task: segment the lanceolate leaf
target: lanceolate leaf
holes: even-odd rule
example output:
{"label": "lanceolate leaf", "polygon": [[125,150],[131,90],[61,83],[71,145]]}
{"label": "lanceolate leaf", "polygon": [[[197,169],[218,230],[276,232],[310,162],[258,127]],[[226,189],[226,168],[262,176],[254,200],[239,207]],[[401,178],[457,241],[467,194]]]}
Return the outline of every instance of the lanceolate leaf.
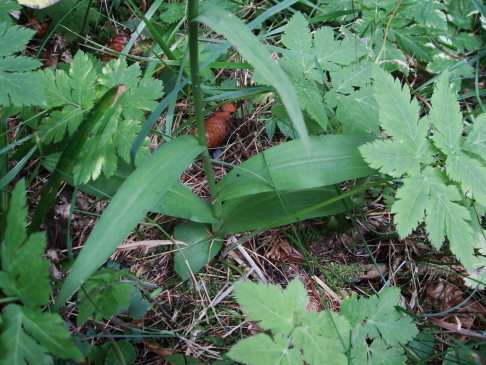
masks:
{"label": "lanceolate leaf", "polygon": [[430,241],[437,249],[441,247],[445,236],[447,235],[449,239],[450,245],[452,251],[466,268],[471,269],[473,250],[477,243],[474,242],[472,228],[469,222],[471,217],[467,209],[455,201],[461,201],[461,196],[458,188],[454,185],[447,186],[443,182],[443,173],[438,173],[437,169],[425,170],[430,182],[431,188],[430,206],[427,210],[427,217],[426,226]]}
{"label": "lanceolate leaf", "polygon": [[97,224],[85,244],[62,288],[56,301],[55,305],[58,309],[78,287],[103,263],[153,205],[155,201],[159,200],[174,183],[187,166],[204,148],[199,145],[196,137],[187,135],[179,137],[164,145],[152,155],[125,181]]}
{"label": "lanceolate leaf", "polygon": [[486,153],[486,114],[482,114],[477,117],[475,122],[474,122],[472,130],[465,142],[463,148],[467,151],[471,152],[485,159]]}
{"label": "lanceolate leaf", "polygon": [[[282,42],[287,48],[297,52],[308,54],[312,54],[312,36],[309,30],[307,21],[301,13],[297,12],[290,20],[285,28],[284,35],[282,35]],[[304,74],[314,65],[311,59],[300,57],[297,62],[301,65],[301,72]]]}
{"label": "lanceolate leaf", "polygon": [[395,80],[386,72],[376,67],[373,72],[375,94],[380,110],[379,114],[382,127],[389,136],[393,136],[393,139],[400,142],[411,144],[416,150],[418,145],[425,143],[425,139],[428,129],[428,123],[423,119],[418,123],[419,111],[419,106],[416,100],[411,98],[407,87],[402,88],[399,80]]}
{"label": "lanceolate leaf", "polygon": [[[229,234],[243,232],[261,228],[267,226],[275,226],[274,223],[281,221],[278,225],[289,224],[298,220],[331,215],[346,211],[346,206],[342,201],[338,201],[307,213],[298,217],[291,219],[287,219],[291,216],[316,205],[337,197],[337,192],[333,186],[326,186],[318,188],[276,192],[272,191],[245,196],[240,197],[226,201],[223,206],[223,224],[219,234]],[[352,206],[351,200],[347,199],[346,202],[348,207]]]}
{"label": "lanceolate leaf", "polygon": [[396,213],[397,229],[401,237],[405,237],[412,233],[412,231],[425,219],[425,210],[428,209],[429,203],[430,184],[421,173],[416,175],[403,179],[404,184],[397,192],[396,197],[397,201],[393,204],[392,213]]}
{"label": "lanceolate leaf", "polygon": [[226,37],[228,41],[237,47],[241,54],[259,73],[266,81],[276,89],[302,141],[305,148],[310,148],[309,143],[309,139],[302,113],[298,105],[297,97],[290,82],[285,74],[275,61],[271,58],[269,53],[250,31],[232,14],[222,9],[216,9],[206,10],[197,17],[197,20],[209,26]]}
{"label": "lanceolate leaf", "polygon": [[444,72],[437,82],[431,101],[433,107],[429,114],[430,121],[436,130],[433,135],[434,144],[446,154],[457,151],[460,147],[463,132],[462,119],[457,101],[449,86],[449,80],[448,73]]}
{"label": "lanceolate leaf", "polygon": [[403,51],[416,58],[422,61],[426,61],[428,62],[432,61],[431,50],[426,44],[429,43],[429,39],[426,37],[420,35],[424,33],[424,28],[417,26],[410,26],[412,27],[400,28],[389,28],[389,35],[392,39],[396,39],[399,46]]}
{"label": "lanceolate leaf", "polygon": [[193,222],[187,222],[176,227],[174,232],[174,236],[176,240],[184,242],[187,245],[176,244],[176,250],[174,257],[174,266],[176,271],[184,281],[189,279],[191,275],[196,273],[214,257],[219,251],[223,244],[223,240],[217,237],[211,237],[208,233],[211,229],[210,225]]}
{"label": "lanceolate leaf", "polygon": [[[211,203],[202,199],[193,193],[190,188],[177,181],[176,181],[162,198],[151,207],[149,211],[186,219],[197,222],[208,223],[217,223],[218,221],[213,217]],[[119,158],[117,162],[117,170],[109,179],[102,175],[97,179],[86,184],[78,186],[79,190],[99,198],[111,200],[123,183],[134,170],[129,164]],[[55,170],[60,154],[54,154],[46,157],[43,161],[43,166],[52,173]],[[73,173],[71,172],[63,176],[63,180],[74,187],[74,182]]]}
{"label": "lanceolate leaf", "polygon": [[373,174],[374,170],[370,169],[359,153],[358,148],[362,144],[376,140],[374,136],[348,136],[329,135],[325,136],[310,137],[312,154],[310,157],[303,149],[303,143],[300,139],[273,147],[255,156],[239,165],[224,177],[218,185],[219,189],[219,198],[225,200],[262,192],[281,190],[292,190],[313,188],[332,184]]}
{"label": "lanceolate leaf", "polygon": [[408,144],[390,140],[379,140],[372,143],[369,143],[359,148],[365,159],[370,165],[370,167],[378,169],[383,172],[392,176],[399,177],[406,173],[414,175],[420,172],[420,164],[419,157],[413,147]]}
{"label": "lanceolate leaf", "polygon": [[460,183],[463,192],[470,196],[485,208],[486,206],[486,168],[484,163],[477,160],[460,151],[459,152],[451,154],[447,157],[446,164],[446,170],[451,179]]}

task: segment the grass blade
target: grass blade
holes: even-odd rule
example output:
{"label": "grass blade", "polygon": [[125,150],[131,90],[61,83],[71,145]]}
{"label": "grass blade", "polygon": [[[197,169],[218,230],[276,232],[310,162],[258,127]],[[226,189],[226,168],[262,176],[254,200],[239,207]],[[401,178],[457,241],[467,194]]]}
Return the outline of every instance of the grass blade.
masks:
{"label": "grass blade", "polygon": [[211,9],[211,11],[205,11],[198,16],[196,20],[207,25],[217,32],[223,34],[231,44],[237,47],[242,56],[254,67],[267,82],[275,88],[278,93],[287,112],[302,140],[305,148],[310,152],[310,142],[306,126],[299,105],[297,97],[291,83],[284,72],[280,67],[271,57],[269,52],[265,48],[244,24],[233,14],[222,9]]}
{"label": "grass blade", "polygon": [[159,200],[174,183],[187,166],[205,148],[198,145],[198,141],[195,136],[186,135],[177,138],[162,146],[130,175],[119,190],[114,198],[93,230],[83,249],[74,264],[71,271],[63,285],[55,304],[57,310],[78,288],[81,284],[87,280],[112,253],[153,205],[154,201]]}

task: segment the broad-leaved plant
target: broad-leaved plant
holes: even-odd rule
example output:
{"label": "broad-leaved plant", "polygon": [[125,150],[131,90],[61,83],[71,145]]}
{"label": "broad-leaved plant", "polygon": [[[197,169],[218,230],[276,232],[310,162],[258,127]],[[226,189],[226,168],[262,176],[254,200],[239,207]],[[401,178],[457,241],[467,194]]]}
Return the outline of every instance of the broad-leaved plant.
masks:
{"label": "broad-leaved plant", "polygon": [[235,294],[242,310],[250,320],[257,321],[260,328],[265,331],[270,330],[272,335],[261,333],[241,340],[229,350],[228,356],[237,361],[252,365],[284,365],[314,364],[345,365],[350,363],[358,365],[383,363],[392,364],[402,364],[406,359],[402,346],[412,340],[418,331],[411,318],[403,317],[403,313],[396,308],[400,297],[400,290],[396,288],[385,288],[379,296],[373,296],[367,299],[358,299],[355,294],[345,299],[341,306],[341,313],[324,310],[320,312],[306,310],[309,300],[306,289],[298,279],[294,279],[283,292],[276,286],[247,282],[235,284]]}
{"label": "broad-leaved plant", "polygon": [[[374,70],[374,88],[380,111],[380,122],[384,131],[390,138],[372,142],[360,147],[360,151],[371,167],[378,169],[383,173],[399,178],[403,177],[403,185],[396,193],[397,200],[392,207],[399,235],[404,239],[424,221],[429,240],[435,248],[439,249],[447,237],[451,250],[471,274],[470,278],[484,282],[486,278],[485,262],[486,246],[485,233],[479,223],[486,210],[486,113],[477,117],[467,132],[460,111],[459,105],[454,93],[449,86],[449,76],[445,72],[437,82],[435,91],[431,99],[432,107],[428,116],[420,117],[419,105],[416,99],[412,99],[407,88],[402,88],[399,82],[386,72],[378,68]],[[476,285],[472,280],[470,285]]]}

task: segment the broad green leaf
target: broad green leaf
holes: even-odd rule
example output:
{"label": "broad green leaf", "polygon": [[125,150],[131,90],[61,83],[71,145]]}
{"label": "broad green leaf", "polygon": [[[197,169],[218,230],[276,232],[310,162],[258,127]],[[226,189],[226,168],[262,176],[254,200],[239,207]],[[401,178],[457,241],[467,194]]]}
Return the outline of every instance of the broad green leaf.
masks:
{"label": "broad green leaf", "polygon": [[41,9],[35,10],[36,17],[39,19],[50,17],[54,19],[58,19],[58,23],[56,20],[55,27],[51,30],[56,33],[63,33],[67,27],[71,31],[65,32],[65,36],[69,41],[73,41],[80,34],[84,31],[89,34],[88,30],[85,26],[98,21],[100,17],[100,13],[96,9],[96,7],[90,7],[88,3],[80,3],[78,4],[76,0],[62,0],[51,6]]}
{"label": "broad green leaf", "polygon": [[4,364],[21,365],[33,364],[46,365],[53,365],[53,360],[46,348],[42,346],[28,335],[24,331],[22,327],[22,321],[24,317],[21,306],[14,304],[9,304],[4,310],[2,317],[2,332],[0,335],[0,362]]}
{"label": "broad green leaf", "polygon": [[380,135],[379,124],[379,110],[375,98],[373,89],[369,86],[363,86],[360,89],[348,94],[333,94],[337,99],[337,105],[336,116],[338,120],[342,125],[343,133],[349,135],[362,135],[372,133]]}
{"label": "broad green leaf", "polygon": [[453,45],[457,47],[461,53],[467,53],[467,51],[472,51],[479,48],[482,43],[480,36],[467,32],[462,32],[453,38]]}
{"label": "broad green leaf", "polygon": [[438,1],[434,0],[419,0],[415,2],[413,7],[414,15],[414,19],[419,23],[430,28],[445,29],[449,28],[448,27],[446,18],[446,14],[442,11],[446,7]]}
{"label": "broad green leaf", "polygon": [[362,341],[361,346],[357,345],[351,349],[351,363],[357,365],[372,365],[376,364],[389,365],[401,365],[406,363],[407,357],[405,356],[401,347],[397,346],[390,347],[382,338],[376,339],[369,345],[366,341]]}
{"label": "broad green leaf", "polygon": [[[345,343],[350,340],[345,338],[349,333],[351,326],[344,316],[340,316],[339,314],[327,311],[320,312],[308,312],[302,322],[302,326],[296,327],[292,333],[292,341],[295,347],[302,349],[306,363],[311,364],[348,364],[348,360],[344,353],[343,342]],[[336,332],[336,328],[343,336],[342,341],[339,337],[341,336]]]}
{"label": "broad green leaf", "polygon": [[[408,342],[419,332],[410,317],[402,317],[402,312],[396,309],[400,296],[400,292],[399,288],[385,288],[382,292],[379,297],[375,295],[367,299],[361,298],[359,300],[355,294],[345,299],[341,306],[341,314],[351,321],[351,325],[357,326],[352,330],[351,350],[350,355],[354,364],[372,364],[376,363],[391,364],[400,364],[403,356],[404,350],[399,346]],[[390,347],[397,350],[387,351]],[[385,362],[381,362],[388,357],[389,357]]]}
{"label": "broad green leaf", "polygon": [[25,305],[30,307],[38,305],[44,305],[48,302],[51,291],[50,285],[49,266],[49,262],[43,258],[47,242],[44,233],[37,232],[31,235],[26,238],[25,224],[27,213],[25,194],[25,181],[20,179],[13,191],[9,211],[7,215],[7,225],[3,241],[0,249],[2,264],[2,268],[5,273],[0,280],[0,287],[2,287],[7,295],[18,295]]}
{"label": "broad green leaf", "polygon": [[92,63],[88,57],[88,55],[82,52],[78,52],[72,61],[69,73],[70,73],[70,83],[72,90],[71,95],[74,102],[80,107],[84,109],[89,108],[92,104],[93,99],[95,98],[96,92],[94,85],[96,81],[96,76],[97,76]]}
{"label": "broad green leaf", "polygon": [[42,76],[41,80],[44,85],[46,92],[46,99],[47,103],[46,108],[50,109],[58,106],[67,105],[75,106],[71,96],[70,87],[69,77],[67,73],[62,70],[55,70],[55,71],[51,68],[45,68],[42,72]]}
{"label": "broad green leaf", "polygon": [[24,50],[25,46],[31,39],[35,33],[35,31],[27,28],[21,27],[17,25],[11,26],[4,23],[0,23],[0,57],[7,56]]}
{"label": "broad green leaf", "polygon": [[109,256],[153,205],[154,201],[158,201],[174,183],[187,166],[204,149],[199,145],[196,137],[187,135],[179,137],[164,145],[138,167],[136,171],[127,178],[97,224],[86,242],[71,271],[64,283],[57,299],[55,305],[58,309],[67,299]]}
{"label": "broad green leaf", "polygon": [[407,144],[389,140],[379,140],[360,147],[359,149],[361,153],[370,166],[394,177],[399,177],[406,173],[413,175],[419,174],[420,168],[419,157],[413,147]]}
{"label": "broad green leaf", "polygon": [[449,77],[447,72],[444,72],[437,82],[434,92],[431,99],[432,108],[429,114],[430,122],[434,125],[435,131],[433,136],[434,144],[446,154],[457,151],[460,147],[462,140],[462,135],[463,129],[462,122],[462,118],[456,98],[449,86]]}
{"label": "broad green leaf", "polygon": [[305,148],[310,149],[310,143],[302,113],[298,106],[298,100],[290,82],[285,74],[275,61],[271,58],[270,54],[251,32],[239,20],[236,16],[224,10],[215,8],[208,11],[204,11],[195,19],[209,26],[217,32],[222,34],[227,38],[229,42],[236,46],[241,54],[259,73],[268,83],[276,89],[302,141]]}
{"label": "broad green leaf", "polygon": [[5,309],[2,319],[2,333],[0,336],[0,360],[2,364],[24,365],[31,364],[49,365],[53,364],[53,359],[48,352],[64,359],[74,359],[82,362],[84,358],[76,347],[71,341],[69,333],[67,329],[62,323],[62,318],[57,314],[46,312],[42,313],[39,309],[35,309],[20,306],[15,304],[10,304]]}
{"label": "broad green leaf", "polygon": [[393,136],[394,140],[412,145],[416,150],[418,145],[424,142],[428,131],[428,123],[423,119],[418,122],[419,114],[419,107],[418,103],[415,99],[411,99],[410,93],[407,86],[402,88],[399,80],[395,79],[388,73],[376,67],[373,72],[375,94],[380,110],[379,114],[382,127],[389,136]]}
{"label": "broad green leaf", "polygon": [[[229,234],[243,232],[269,226],[288,224],[299,220],[330,215],[340,213],[346,211],[346,207],[342,201],[337,201],[302,215],[288,219],[292,215],[297,214],[320,203],[337,197],[337,192],[333,186],[326,186],[317,188],[303,190],[279,191],[280,195],[273,191],[259,193],[228,200],[223,204],[223,224],[219,234]],[[352,202],[346,198],[347,207],[352,207]]]}
{"label": "broad green leaf", "polygon": [[211,230],[210,225],[193,222],[187,222],[176,227],[174,232],[174,236],[176,240],[184,242],[187,245],[176,244],[177,251],[175,252],[174,261],[175,270],[181,277],[184,281],[189,279],[192,275],[196,273],[214,257],[219,251],[223,244],[223,240],[216,237],[212,238],[209,234]]}
{"label": "broad green leaf", "polygon": [[63,178],[63,175],[70,171],[84,146],[89,136],[92,129],[105,118],[111,116],[110,112],[118,97],[121,85],[114,87],[104,94],[102,98],[97,103],[86,116],[83,121],[72,136],[68,145],[62,153],[55,170],[46,186],[46,193],[43,194],[29,228],[29,232],[35,232],[39,227],[46,213],[51,207],[57,193],[57,189]]}
{"label": "broad green leaf", "polygon": [[447,10],[451,18],[451,22],[455,24],[459,29],[473,30],[474,17],[472,15],[478,12],[472,1],[468,0],[456,0],[454,1],[447,2]]}
{"label": "broad green leaf", "polygon": [[117,340],[116,342],[118,349],[111,347],[106,356],[106,364],[120,364],[120,354],[124,359],[126,364],[133,364],[137,359],[137,353],[133,345],[129,341],[122,339],[124,340]]}
{"label": "broad green leaf", "polygon": [[467,195],[471,196],[475,200],[484,207],[486,207],[486,168],[484,163],[467,155],[466,153],[459,151],[459,152],[448,155],[446,162],[446,170],[448,175],[451,179],[460,183],[462,191]]}
{"label": "broad green leaf", "polygon": [[[38,60],[21,56],[16,57],[14,56],[7,56],[0,59],[0,72],[22,72],[34,70],[40,66],[40,64]],[[37,74],[32,74],[36,75],[37,78]]]}
{"label": "broad green leaf", "polygon": [[320,66],[325,70],[332,71],[339,71],[340,68],[335,65],[347,66],[359,59],[368,53],[366,48],[346,38],[340,41],[334,40],[334,31],[332,27],[321,26],[314,34],[313,40],[315,53]]}
{"label": "broad green leaf", "polygon": [[294,347],[303,349],[303,355],[306,364],[323,364],[344,365],[348,365],[348,359],[344,354],[342,348],[342,342],[338,339],[331,339],[318,335],[305,333],[304,335],[302,332],[302,327],[298,327],[293,331],[292,336]]}
{"label": "broad green leaf", "polygon": [[9,206],[9,210],[7,214],[7,226],[4,233],[4,239],[0,247],[1,256],[0,256],[2,269],[7,272],[11,270],[12,264],[11,260],[15,253],[15,251],[22,243],[26,237],[25,223],[27,215],[27,210],[25,194],[26,188],[25,180],[22,179],[18,181],[13,190],[11,200]]}
{"label": "broad green leaf", "polygon": [[42,345],[50,352],[55,355],[64,359],[74,359],[78,361],[83,361],[84,359],[79,350],[71,341],[68,329],[64,326],[63,321],[58,313],[42,312],[38,309],[28,309],[24,307],[23,312],[24,315],[22,321],[25,331],[29,333]]}
{"label": "broad green leaf", "polygon": [[330,73],[333,86],[331,92],[343,94],[347,94],[352,93],[355,89],[355,87],[359,87],[364,86],[370,83],[370,79],[374,74],[373,70],[378,69],[375,65],[370,62],[363,61],[358,65],[353,65],[349,67],[346,67]]}
{"label": "broad green leaf", "polygon": [[331,77],[333,88],[325,94],[325,99],[329,107],[337,107],[336,115],[343,128],[344,134],[354,134],[356,135],[374,133],[380,135],[378,112],[379,111],[371,85],[372,70],[375,66],[369,62],[361,62],[358,67],[354,65],[341,69],[340,67],[331,73]]}
{"label": "broad green leaf", "polygon": [[272,341],[272,338],[265,334],[262,333],[252,336],[239,341],[237,344],[233,345],[227,355],[232,359],[242,363],[253,365],[293,365],[302,364],[304,360],[300,350],[295,348],[291,348],[291,343],[290,339],[283,336],[276,336]]}
{"label": "broad green leaf", "polygon": [[[45,98],[40,78],[37,73],[31,72],[18,73],[14,72],[0,72],[0,105],[3,106],[13,105],[18,107],[32,105],[41,105],[45,104]],[[0,68],[2,63],[0,58]]]}
{"label": "broad green leaf", "polygon": [[379,297],[374,295],[360,304],[367,307],[367,316],[362,319],[366,321],[365,329],[368,331],[369,338],[378,338],[382,337],[389,346],[397,346],[409,342],[418,332],[417,328],[410,317],[402,317],[402,312],[396,309],[400,296],[400,288],[386,288],[381,293]]}
{"label": "broad green leaf", "polygon": [[299,140],[291,141],[271,148],[255,156],[236,167],[218,183],[219,193],[219,198],[223,200],[232,199],[258,193],[279,190],[293,190],[313,188],[332,184],[373,174],[376,170],[370,169],[359,153],[358,147],[363,144],[375,140],[374,136],[348,136],[328,135],[324,136],[310,137],[311,157],[303,149],[303,142]]}
{"label": "broad green leaf", "polygon": [[127,310],[129,306],[131,296],[130,292],[135,289],[133,284],[129,283],[118,283],[120,270],[113,275],[107,273],[91,277],[84,285],[82,290],[79,291],[78,299],[82,300],[78,307],[79,311],[77,319],[77,325],[82,326],[92,314],[94,322],[100,322],[103,318],[107,319],[114,315]]}
{"label": "broad green leaf", "polygon": [[[290,19],[285,27],[284,33],[281,38],[282,42],[287,48],[297,52],[308,54],[312,53],[312,36],[309,30],[307,21],[300,12],[296,12]],[[314,65],[311,59],[300,57],[296,59],[300,66],[300,70],[302,73],[306,73],[308,69]]]}
{"label": "broad green leaf", "polygon": [[73,133],[83,120],[83,117],[86,110],[81,109],[71,105],[69,105],[60,110],[56,110],[50,113],[50,118],[43,119],[42,128],[38,134],[47,144],[52,142],[56,143],[61,141],[65,137],[67,129],[71,133]]}
{"label": "broad green leaf", "polygon": [[438,56],[436,56],[433,61],[428,64],[425,71],[435,74],[439,74],[442,72],[447,72],[451,68],[453,70],[449,71],[450,77],[450,83],[452,87],[452,92],[460,92],[461,90],[462,80],[465,78],[470,78],[474,77],[475,73],[474,67],[467,63],[463,63],[457,68],[458,62],[456,59],[449,59]]}
{"label": "broad green leaf", "polygon": [[[213,216],[211,203],[200,198],[192,192],[190,188],[177,181],[176,181],[162,198],[152,206],[149,211],[186,219],[197,222],[208,223],[217,223],[218,221]],[[99,198],[111,200],[123,183],[134,170],[129,164],[119,158],[117,162],[117,170],[109,179],[102,175],[95,180],[83,185],[78,186],[79,190]],[[59,159],[60,154],[52,154],[43,159],[43,166],[51,172],[53,172]],[[63,180],[74,187],[74,180],[71,173],[65,175]]]}
{"label": "broad green leaf", "polygon": [[474,153],[479,156],[481,156],[485,161],[486,157],[486,112],[477,117],[473,125],[472,130],[464,143],[463,148],[467,151]]}
{"label": "broad green leaf", "polygon": [[293,279],[282,293],[281,289],[274,285],[267,285],[249,282],[236,283],[234,291],[241,308],[250,320],[259,321],[259,327],[265,330],[271,329],[276,334],[288,335],[292,332],[295,323],[298,323],[306,313],[306,307],[309,301],[308,295],[304,286],[298,279]]}
{"label": "broad green leaf", "polygon": [[211,202],[202,199],[193,193],[191,189],[178,181],[177,181],[158,202],[150,208],[150,211],[176,217],[178,217],[190,220],[194,222],[209,223],[213,224],[220,222],[213,217]]}
{"label": "broad green leaf", "polygon": [[405,238],[425,219],[425,210],[427,210],[429,205],[429,201],[430,185],[424,175],[420,174],[415,175],[403,179],[403,185],[396,193],[396,200],[392,207],[392,213],[396,213],[394,220],[395,220],[400,237]]}
{"label": "broad green leaf", "polygon": [[295,59],[286,57],[280,60],[280,65],[286,72],[293,86],[298,98],[300,106],[304,110],[325,130],[327,129],[328,121],[326,108],[324,107],[323,98],[315,82],[306,80],[301,73],[297,71],[297,62]]}
{"label": "broad green leaf", "polygon": [[5,1],[0,2],[0,23],[6,24],[1,27],[10,26],[14,24],[14,19],[10,15],[10,13],[14,13],[15,11],[19,11],[22,7],[21,5],[16,2],[9,1],[3,0]]}
{"label": "broad green leaf", "polygon": [[49,261],[43,258],[47,241],[43,232],[37,232],[30,235],[25,241],[17,246],[14,255],[10,256],[11,268],[7,273],[16,287],[19,297],[27,306],[44,305],[48,302],[51,292],[50,283],[51,281],[49,273]]}
{"label": "broad green leaf", "polygon": [[431,187],[430,204],[427,213],[426,228],[430,241],[434,247],[438,249],[442,246],[445,236],[449,238],[451,251],[456,255],[463,265],[467,268],[472,266],[472,261],[473,248],[477,245],[474,241],[472,228],[468,221],[470,221],[471,217],[467,209],[454,201],[461,201],[461,195],[458,188],[454,185],[445,186],[443,173],[430,168],[423,171],[427,177]]}
{"label": "broad green leaf", "polygon": [[395,40],[403,51],[419,60],[428,62],[432,61],[431,52],[431,48],[426,44],[431,41],[426,37],[421,35],[425,33],[424,30],[427,29],[416,25],[413,25],[409,27],[397,28],[389,28],[389,35],[390,39]]}

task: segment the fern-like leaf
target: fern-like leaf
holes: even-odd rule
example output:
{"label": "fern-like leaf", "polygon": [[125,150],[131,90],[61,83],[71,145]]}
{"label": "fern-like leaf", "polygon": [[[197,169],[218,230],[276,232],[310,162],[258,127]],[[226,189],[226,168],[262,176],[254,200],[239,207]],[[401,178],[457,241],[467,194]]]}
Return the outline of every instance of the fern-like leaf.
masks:
{"label": "fern-like leaf", "polygon": [[469,156],[465,153],[461,151],[448,155],[446,162],[446,170],[451,179],[460,183],[462,191],[474,199],[485,208],[486,206],[486,167],[484,166],[484,162],[481,162],[476,159]]}
{"label": "fern-like leaf", "polygon": [[477,117],[471,132],[467,138],[463,146],[464,150],[476,154],[477,156],[481,156],[484,161],[486,154],[486,114],[482,114]]}
{"label": "fern-like leaf", "polygon": [[454,95],[450,89],[447,77],[441,77],[435,85],[434,93],[431,99],[431,104],[434,106],[429,114],[430,122],[434,125],[436,132],[433,137],[434,144],[446,154],[457,151],[460,147],[463,129],[462,124],[462,117],[460,113],[459,106]]}
{"label": "fern-like leaf", "polygon": [[[475,200],[477,209],[486,210],[486,167],[484,167],[485,129],[481,122],[485,120],[483,116],[478,117],[469,136],[464,142],[462,121],[457,103],[449,85],[447,72],[442,76],[437,83],[430,113],[430,120],[435,131],[431,139],[427,138],[428,127],[425,117],[418,121],[418,104],[414,101],[410,102],[410,94],[383,71],[376,70],[374,76],[377,99],[380,109],[380,120],[384,129],[395,140],[377,141],[360,147],[360,151],[368,163],[382,172],[397,177],[404,175],[404,185],[396,194],[397,199],[392,207],[398,232],[403,238],[410,234],[425,217],[427,231],[429,239],[433,246],[439,249],[447,237],[452,251],[471,274],[476,272],[476,277],[486,277],[486,273],[476,271],[480,269],[475,251],[480,245],[479,237],[485,233],[477,222],[471,219],[480,219],[471,213],[471,201],[467,197]],[[431,164],[443,165],[445,159],[445,168],[436,167],[432,169]]]}
{"label": "fern-like leaf", "polygon": [[393,204],[392,213],[396,214],[395,218],[397,222],[397,231],[401,237],[405,237],[412,233],[412,231],[425,219],[425,210],[427,210],[429,206],[430,185],[426,178],[421,174],[416,174],[416,175],[403,179],[403,186],[397,191],[396,196],[397,201]]}

